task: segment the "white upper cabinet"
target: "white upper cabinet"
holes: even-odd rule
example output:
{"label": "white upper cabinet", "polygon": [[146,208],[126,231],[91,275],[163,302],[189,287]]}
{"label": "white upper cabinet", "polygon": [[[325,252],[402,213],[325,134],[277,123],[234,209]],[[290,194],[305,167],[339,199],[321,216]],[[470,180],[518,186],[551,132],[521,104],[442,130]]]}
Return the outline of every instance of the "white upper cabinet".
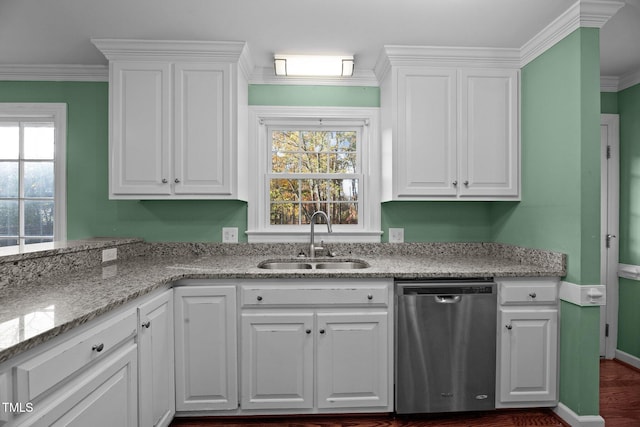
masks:
{"label": "white upper cabinet", "polygon": [[110,199],[247,199],[246,167],[248,90],[247,77],[249,68],[246,44],[242,42],[195,42],[116,40],[92,40],[109,60],[110,66]]}
{"label": "white upper cabinet", "polygon": [[518,200],[520,196],[519,139],[519,71],[516,56],[500,51],[501,58],[479,57],[478,51],[466,49],[441,50],[434,48],[408,47],[386,47],[383,58],[375,69],[381,84],[383,182],[382,186],[383,200]]}

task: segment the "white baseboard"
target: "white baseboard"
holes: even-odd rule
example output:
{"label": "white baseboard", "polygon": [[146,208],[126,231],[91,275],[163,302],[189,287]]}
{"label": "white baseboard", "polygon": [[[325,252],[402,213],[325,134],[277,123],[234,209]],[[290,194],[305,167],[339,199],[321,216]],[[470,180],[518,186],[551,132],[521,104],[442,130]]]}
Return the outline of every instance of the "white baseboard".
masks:
{"label": "white baseboard", "polygon": [[574,427],[604,427],[605,423],[604,419],[599,415],[581,416],[577,414],[572,410],[562,403],[559,403],[557,407],[553,408],[553,411],[561,418],[571,426]]}
{"label": "white baseboard", "polygon": [[636,368],[640,369],[640,358],[637,357],[617,349],[616,348],[615,354],[615,358]]}

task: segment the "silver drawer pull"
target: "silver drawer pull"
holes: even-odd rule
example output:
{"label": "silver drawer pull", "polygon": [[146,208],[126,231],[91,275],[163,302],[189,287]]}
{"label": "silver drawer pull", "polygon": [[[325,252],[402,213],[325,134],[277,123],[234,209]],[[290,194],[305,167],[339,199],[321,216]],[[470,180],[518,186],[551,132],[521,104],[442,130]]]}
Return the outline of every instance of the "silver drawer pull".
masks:
{"label": "silver drawer pull", "polygon": [[104,349],[104,345],[105,344],[101,343],[97,345],[93,345],[92,350],[98,352],[98,353],[102,351]]}
{"label": "silver drawer pull", "polygon": [[536,296],[537,296],[535,292],[531,292],[530,294],[529,292],[529,296],[532,298],[536,298]]}
{"label": "silver drawer pull", "polygon": [[368,294],[367,297],[368,300],[372,300],[373,299],[373,295],[372,294]]}
{"label": "silver drawer pull", "polygon": [[150,321],[148,321],[144,323],[143,322],[141,326],[148,329],[150,326]]}
{"label": "silver drawer pull", "polygon": [[507,328],[505,329],[512,330],[512,325],[510,324],[504,326]]}
{"label": "silver drawer pull", "polygon": [[263,297],[261,296],[257,296],[257,300],[260,301],[262,301]]}

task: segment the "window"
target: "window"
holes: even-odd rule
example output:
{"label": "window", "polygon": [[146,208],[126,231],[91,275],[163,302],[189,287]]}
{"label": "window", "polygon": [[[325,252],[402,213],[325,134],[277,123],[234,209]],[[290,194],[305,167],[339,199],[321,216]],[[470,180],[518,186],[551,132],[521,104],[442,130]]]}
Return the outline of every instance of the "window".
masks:
{"label": "window", "polygon": [[310,219],[315,211],[324,211],[329,216],[334,233],[322,237],[328,241],[380,241],[379,166],[371,167],[379,163],[377,135],[377,109],[301,107],[251,107],[250,140],[252,159],[250,182],[258,182],[250,195],[249,206],[249,242],[304,241],[308,238]]}
{"label": "window", "polygon": [[11,246],[19,246],[65,239],[66,222],[65,213],[65,140],[66,106],[62,104],[0,104],[0,247]]}

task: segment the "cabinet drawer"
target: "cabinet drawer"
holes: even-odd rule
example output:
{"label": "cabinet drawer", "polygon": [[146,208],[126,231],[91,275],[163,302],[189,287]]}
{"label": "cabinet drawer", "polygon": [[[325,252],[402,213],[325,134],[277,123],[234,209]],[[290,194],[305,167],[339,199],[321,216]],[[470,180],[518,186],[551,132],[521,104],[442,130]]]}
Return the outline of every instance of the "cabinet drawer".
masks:
{"label": "cabinet drawer", "polygon": [[286,286],[276,286],[244,285],[241,289],[241,300],[243,306],[295,305],[320,305],[324,304],[339,305],[354,305],[388,306],[388,284],[342,285],[316,284],[314,285],[307,285],[303,288],[294,285]]}
{"label": "cabinet drawer", "polygon": [[137,314],[134,310],[104,321],[92,328],[30,359],[16,367],[16,383],[17,401],[27,402],[32,401],[49,389],[109,352],[120,343],[135,335],[137,330]]}
{"label": "cabinet drawer", "polygon": [[558,285],[556,281],[544,281],[528,280],[526,281],[510,281],[500,282],[500,287],[499,291],[500,299],[500,304],[504,305],[515,304],[555,304],[557,301],[558,289]]}

